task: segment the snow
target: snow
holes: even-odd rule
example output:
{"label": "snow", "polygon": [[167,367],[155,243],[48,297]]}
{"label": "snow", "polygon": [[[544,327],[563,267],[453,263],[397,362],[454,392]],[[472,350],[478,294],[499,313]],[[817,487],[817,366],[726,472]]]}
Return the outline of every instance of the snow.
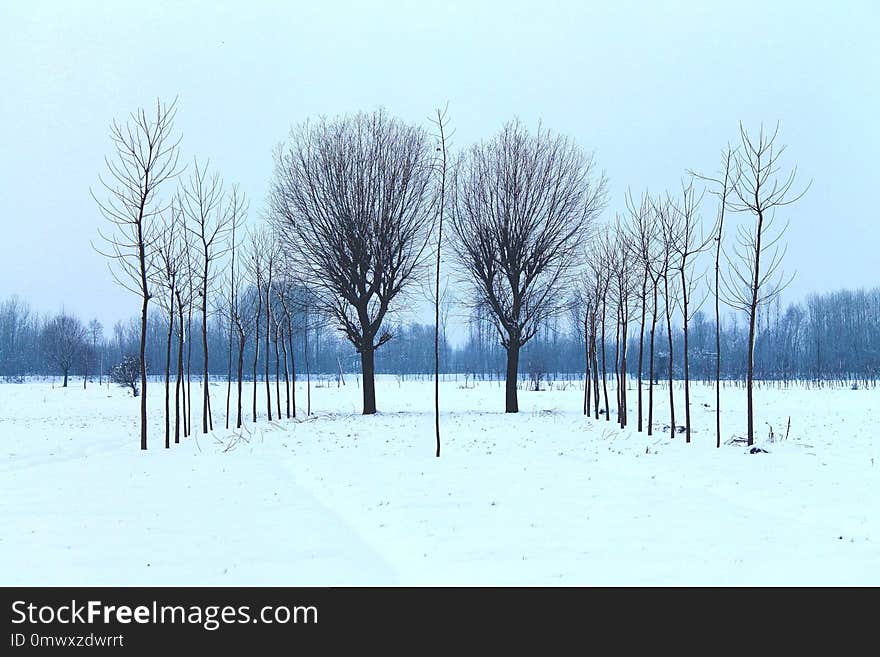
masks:
{"label": "snow", "polygon": [[[443,455],[434,458],[433,383],[386,377],[377,382],[378,415],[359,416],[360,392],[356,378],[312,389],[313,416],[305,418],[305,384],[298,384],[299,419],[256,424],[239,433],[221,429],[163,450],[161,385],[150,386],[151,449],[138,451],[137,402],[119,388],[74,385],[64,390],[45,382],[0,384],[0,585],[577,585],[880,585],[880,452],[874,426],[880,407],[880,390],[759,388],[756,426],[767,454],[750,454],[743,445],[714,446],[714,389],[695,383],[692,394],[693,444],[659,430],[667,421],[665,387],[655,390],[657,432],[651,437],[635,432],[635,382],[630,383],[631,428],[620,432],[613,421],[584,419],[580,384],[536,392],[520,390],[520,415],[503,414],[503,383],[450,381],[441,383]],[[724,438],[744,433],[742,388],[722,390]],[[222,426],[226,384],[211,384],[216,426]],[[768,421],[779,438],[791,417],[789,440],[767,443]],[[683,417],[683,392],[676,389],[677,417]]]}

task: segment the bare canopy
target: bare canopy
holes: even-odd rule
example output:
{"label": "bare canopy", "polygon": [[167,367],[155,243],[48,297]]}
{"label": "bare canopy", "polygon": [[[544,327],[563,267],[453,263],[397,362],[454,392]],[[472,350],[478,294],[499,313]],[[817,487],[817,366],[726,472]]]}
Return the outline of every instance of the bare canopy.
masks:
{"label": "bare canopy", "polygon": [[298,270],[298,274],[312,289],[320,309],[331,316],[362,357],[364,415],[375,413],[374,351],[393,337],[381,325],[395,297],[401,292],[423,262],[434,219],[433,151],[426,131],[391,117],[381,110],[303,124],[292,132],[289,144],[278,150],[272,200],[272,213],[277,232]]}
{"label": "bare canopy", "polygon": [[451,224],[454,235],[453,246],[459,264],[473,284],[476,304],[487,308],[507,353],[506,412],[518,412],[516,384],[520,348],[534,336],[543,321],[563,310],[565,295],[561,293],[574,274],[584,251],[583,247],[591,221],[602,208],[605,196],[605,176],[594,177],[594,161],[566,137],[554,135],[540,128],[533,134],[515,120],[506,125],[494,139],[474,146],[459,159],[454,174]]}

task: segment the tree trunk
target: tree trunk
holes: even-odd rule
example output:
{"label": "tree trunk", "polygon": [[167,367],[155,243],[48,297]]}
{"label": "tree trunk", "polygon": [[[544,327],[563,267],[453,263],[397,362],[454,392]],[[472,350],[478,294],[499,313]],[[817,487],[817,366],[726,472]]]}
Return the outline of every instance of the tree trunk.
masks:
{"label": "tree trunk", "polygon": [[720,391],[721,359],[721,335],[720,312],[720,258],[723,230],[724,215],[726,199],[726,195],[727,177],[725,177],[725,192],[722,198],[720,221],[716,247],[715,268],[715,310],[716,336],[716,361],[715,382],[716,404],[716,449],[721,447]]}
{"label": "tree trunk", "polygon": [[170,365],[173,328],[174,323],[173,320],[174,315],[173,308],[173,294],[169,306],[169,322],[166,346],[165,381],[165,447],[170,449]]}
{"label": "tree trunk", "polygon": [[63,371],[63,381],[62,388],[66,388],[68,385],[68,370],[66,367]]}
{"label": "tree trunk", "polygon": [[253,422],[257,422],[257,395],[258,381],[257,374],[260,340],[260,326],[262,293],[260,292],[258,283],[257,290],[257,296],[258,300],[255,319],[254,348],[253,371],[253,391],[252,410]]}
{"label": "tree trunk", "polygon": [[239,348],[237,362],[237,405],[236,428],[242,428],[242,423],[243,371],[244,352],[246,341],[245,333],[239,329]]}
{"label": "tree trunk", "polygon": [[[145,294],[142,301],[140,352],[141,395],[140,411],[141,419],[141,433],[140,450],[147,450],[147,375],[145,358],[146,348],[147,318],[149,297]],[[67,374],[65,371],[65,387],[67,382]]]}
{"label": "tree trunk", "polygon": [[685,260],[682,256],[681,268],[682,294],[683,341],[684,388],[685,398],[685,421],[686,443],[691,443],[690,399],[689,358],[689,297],[687,288]]}
{"label": "tree trunk", "polygon": [[274,345],[275,365],[275,377],[276,399],[276,417],[280,420],[281,416],[280,395],[280,361],[278,340],[279,340],[277,324],[274,330],[274,337],[273,341]]}
{"label": "tree trunk", "polygon": [[311,407],[310,364],[308,338],[308,324],[306,323],[304,330],[304,355],[307,378],[307,416],[311,416]]}
{"label": "tree trunk", "polygon": [[507,348],[507,358],[505,386],[505,413],[518,413],[517,383],[520,346],[517,340],[509,340]]}
{"label": "tree trunk", "polygon": [[675,431],[675,419],[674,396],[673,384],[674,380],[673,359],[673,341],[671,315],[671,308],[669,296],[668,279],[666,273],[664,276],[665,300],[665,305],[667,325],[668,349],[669,347],[668,362],[668,374],[669,392],[670,414],[670,437],[674,439]]}
{"label": "tree trunk", "polygon": [[[180,423],[181,419],[180,398],[182,393],[183,373],[183,324],[182,326],[183,313],[182,305],[178,304],[179,327],[178,334],[177,374],[175,390],[175,434],[174,439],[175,443],[180,443]],[[184,397],[184,415],[185,413],[185,395]]]}
{"label": "tree trunk", "polygon": [[614,374],[616,382],[616,391],[615,391],[617,410],[617,423],[621,424],[622,406],[622,393],[620,371],[620,353],[621,313],[618,309],[615,319],[615,342],[614,365]]}
{"label": "tree trunk", "polygon": [[228,353],[227,376],[226,412],[225,417],[225,429],[229,429],[231,395],[232,379],[232,364],[233,342],[233,332],[232,313],[230,313],[230,319],[228,339]]}
{"label": "tree trunk", "polygon": [[585,380],[583,406],[583,413],[585,416],[589,415],[590,380],[590,359],[589,336],[588,313],[585,313],[583,325],[584,331],[585,366]]}
{"label": "tree trunk", "polygon": [[754,275],[752,283],[752,295],[749,316],[749,334],[747,376],[747,445],[751,447],[754,443],[753,385],[754,379],[754,360],[756,325],[756,319],[760,281],[760,257],[762,245],[762,235],[763,213],[759,211],[756,232],[756,241]]}
{"label": "tree trunk", "polygon": [[288,347],[290,355],[290,376],[291,380],[290,395],[291,413],[293,418],[296,418],[296,399],[295,392],[296,378],[295,355],[293,336],[292,325],[291,321],[288,317]]}
{"label": "tree trunk", "polygon": [[683,319],[684,359],[684,384],[685,402],[686,444],[691,442],[690,400],[689,375],[689,337],[687,312],[688,306],[687,296],[686,292],[683,301],[684,315]]}
{"label": "tree trunk", "polygon": [[719,288],[720,268],[719,264],[720,256],[720,247],[721,241],[719,236],[718,243],[718,248],[716,253],[715,274],[715,309],[716,331],[716,362],[715,381],[716,403],[716,447],[720,449],[721,443],[720,397],[721,354],[721,338]]}
{"label": "tree trunk", "polygon": [[[281,330],[280,342],[283,354],[285,391],[285,404],[286,418],[291,419],[291,409],[290,404],[291,400],[290,395],[290,387],[288,359],[288,351],[283,328]],[[280,416],[280,409],[279,411],[279,418]]]}
{"label": "tree trunk", "polygon": [[[441,451],[440,416],[439,393],[439,319],[440,277],[441,255],[440,250],[442,238],[442,206],[441,204],[440,227],[440,237],[438,237],[438,248],[436,256],[436,269],[435,292],[434,307],[435,315],[434,338],[434,395],[435,445],[435,457],[440,457]],[[444,170],[444,181],[445,179],[445,168]]]}
{"label": "tree trunk", "polygon": [[189,301],[187,328],[186,388],[186,405],[185,436],[191,435],[192,431],[192,393],[191,389],[192,359],[192,309],[193,307],[192,300]]}
{"label": "tree trunk", "polygon": [[603,299],[602,323],[601,342],[602,370],[602,381],[605,409],[605,415],[606,421],[610,420],[610,410],[608,398],[607,385],[606,349],[606,303]]}
{"label": "tree trunk", "polygon": [[270,278],[266,288],[266,320],[265,343],[265,350],[264,359],[265,363],[264,372],[264,379],[266,391],[267,413],[268,421],[272,421],[273,417],[272,412],[270,379],[270,353],[269,349],[271,324],[270,313],[271,269],[269,273]]}
{"label": "tree trunk", "polygon": [[620,386],[621,410],[620,424],[621,428],[626,428],[628,421],[627,390],[627,328],[629,319],[628,314],[624,309],[621,322],[621,344],[621,352]]}
{"label": "tree trunk", "polygon": [[599,415],[600,396],[599,387],[599,376],[598,353],[596,341],[595,327],[591,335],[590,356],[592,365],[593,393],[593,411],[594,419],[599,420]]}
{"label": "tree trunk", "polygon": [[649,347],[649,384],[648,407],[648,424],[647,433],[649,436],[653,435],[653,393],[655,377],[655,339],[657,319],[657,303],[658,291],[656,281],[652,282],[653,292],[653,307],[650,334]]}
{"label": "tree trunk", "polygon": [[747,371],[747,445],[752,446],[754,442],[753,398],[753,383],[754,361],[754,309],[751,310]]}
{"label": "tree trunk", "polygon": [[375,351],[372,345],[371,341],[368,341],[369,347],[362,348],[361,353],[363,404],[363,415],[376,414],[375,387],[374,362],[374,355]]}
{"label": "tree trunk", "polygon": [[203,433],[207,433],[209,429],[210,406],[209,383],[209,361],[207,323],[207,307],[208,255],[206,251],[205,255],[204,278],[204,284],[202,290],[202,309],[203,355]]}
{"label": "tree trunk", "polygon": [[642,302],[641,309],[639,340],[638,369],[638,385],[637,406],[638,408],[637,429],[638,433],[643,431],[643,401],[642,378],[643,371],[644,339],[647,301],[647,289],[648,271],[646,266],[643,275],[642,293],[641,298]]}

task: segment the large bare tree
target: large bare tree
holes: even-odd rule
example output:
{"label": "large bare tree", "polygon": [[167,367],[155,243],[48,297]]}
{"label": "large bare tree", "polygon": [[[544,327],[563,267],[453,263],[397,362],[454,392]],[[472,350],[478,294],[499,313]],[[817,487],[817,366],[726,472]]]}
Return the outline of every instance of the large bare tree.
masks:
{"label": "large bare tree", "polygon": [[595,177],[593,158],[584,154],[569,138],[555,135],[539,127],[533,134],[516,120],[507,124],[494,139],[474,146],[459,159],[455,168],[450,221],[456,258],[473,285],[476,304],[487,308],[507,354],[505,412],[518,412],[517,381],[520,348],[532,338],[545,320],[565,309],[564,291],[574,279],[584,251],[583,247],[592,220],[603,207],[605,192],[605,176]]}
{"label": "large bare tree", "polygon": [[721,280],[728,304],[745,311],[749,320],[747,375],[747,444],[754,444],[753,390],[756,323],[759,308],[776,298],[787,284],[780,266],[786,250],[781,242],[788,224],[779,227],[775,223],[777,209],[791,204],[803,197],[810,185],[800,191],[795,191],[796,167],[781,176],[779,159],[785,150],[785,146],[777,145],[778,127],[771,133],[765,133],[763,125],[755,138],[740,124],[741,144],[734,155],[735,173],[729,207],[732,211],[746,213],[754,219],[750,226],[738,226],[736,241],[728,254],[729,274]]}
{"label": "large bare tree", "polygon": [[99,178],[108,195],[103,201],[92,195],[110,226],[108,233],[98,232],[105,246],[97,251],[110,259],[111,272],[118,283],[141,298],[140,359],[141,380],[140,449],[147,449],[147,375],[145,359],[148,307],[152,294],[150,282],[153,266],[153,246],[157,237],[156,218],[165,210],[157,191],[167,182],[179,174],[178,162],[180,138],[173,138],[173,121],[176,113],[175,102],[166,105],[157,100],[154,114],[139,108],[125,124],[113,120],[110,131],[115,152],[113,157],[105,158],[108,175]]}
{"label": "large bare tree", "polygon": [[292,132],[289,144],[277,151],[272,214],[277,233],[298,267],[298,276],[309,288],[319,309],[333,318],[360,355],[363,378],[363,414],[375,413],[374,351],[393,337],[382,325],[396,296],[402,292],[424,262],[434,220],[434,160],[431,141],[424,130],[404,123],[381,110],[303,124]]}

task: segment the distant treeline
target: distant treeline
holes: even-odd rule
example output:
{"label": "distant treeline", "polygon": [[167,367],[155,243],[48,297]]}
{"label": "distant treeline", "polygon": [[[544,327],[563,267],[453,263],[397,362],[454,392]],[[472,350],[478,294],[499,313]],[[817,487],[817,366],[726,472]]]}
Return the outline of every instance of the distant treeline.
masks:
{"label": "distant treeline", "polygon": [[[880,367],[880,288],[869,290],[846,290],[807,297],[807,301],[783,306],[778,302],[760,309],[755,358],[756,378],[773,381],[876,385]],[[99,379],[126,356],[138,354],[139,321],[118,322],[107,331],[95,320],[87,321],[64,312],[51,316],[38,314],[23,300],[15,296],[0,303],[0,376],[6,381],[19,381],[34,375],[78,376]],[[361,361],[348,340],[327,321],[319,320],[302,308],[294,312],[293,339],[298,378],[359,374]],[[585,358],[583,338],[578,323],[558,317],[544,323],[535,338],[524,347],[520,363],[520,378],[533,382],[576,377],[583,371]],[[504,378],[507,355],[487,317],[473,316],[469,323],[465,343],[451,346],[441,326],[440,373],[466,375],[477,379]],[[376,351],[376,372],[404,376],[433,374],[433,325],[413,323],[388,326],[393,338]],[[714,381],[715,351],[715,324],[700,311],[690,325],[691,379]],[[722,323],[722,379],[739,381],[746,374],[748,326],[733,315]],[[150,374],[164,373],[168,319],[156,312],[148,323],[146,358]],[[229,335],[226,323],[218,316],[208,323],[209,369],[212,375],[227,376]],[[194,319],[185,345],[186,359],[195,377],[203,357],[201,326]],[[656,371],[662,380],[668,366],[668,354],[661,348],[656,354]],[[683,336],[679,329],[674,329],[674,353],[681,353]],[[253,361],[253,342],[247,342],[244,362]],[[258,353],[258,373],[265,370],[265,352]],[[638,353],[638,338],[629,338],[630,354]],[[628,371],[635,377],[638,365],[634,358],[627,363]],[[658,346],[667,344],[662,327],[658,327]],[[674,371],[681,377],[681,359],[674,360]],[[270,366],[274,369],[274,353],[270,350]],[[608,348],[613,354],[614,344],[608,340]]]}

